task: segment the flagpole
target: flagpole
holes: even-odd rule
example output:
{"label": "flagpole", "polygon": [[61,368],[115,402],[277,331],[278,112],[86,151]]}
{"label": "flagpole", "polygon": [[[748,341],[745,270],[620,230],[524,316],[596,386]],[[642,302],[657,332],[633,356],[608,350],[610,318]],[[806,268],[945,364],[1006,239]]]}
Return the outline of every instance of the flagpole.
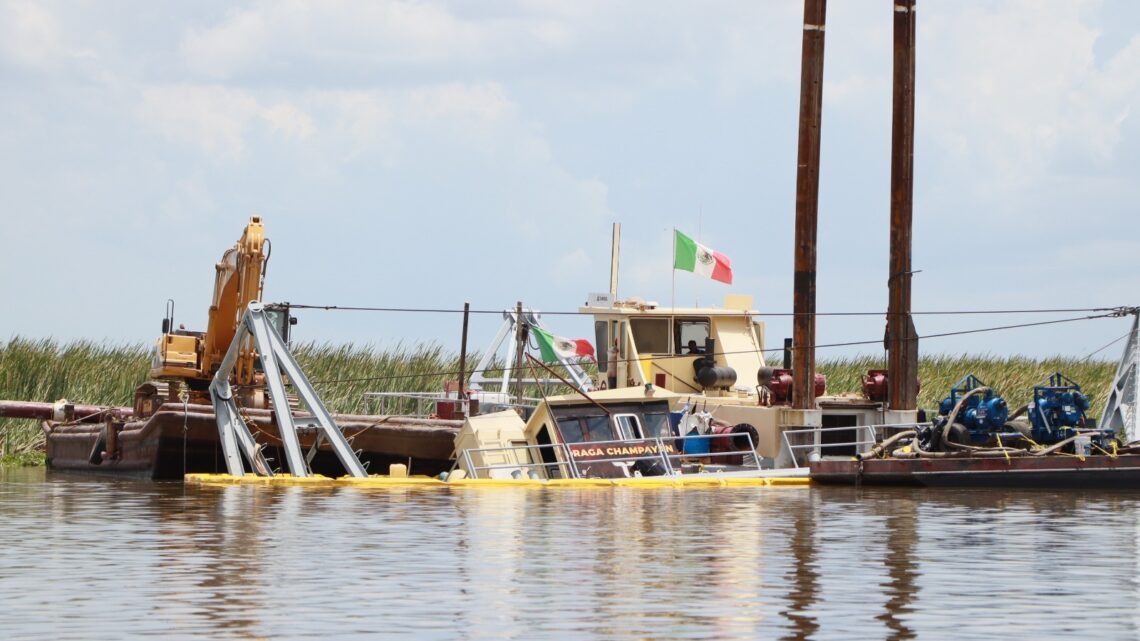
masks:
{"label": "flagpole", "polygon": [[675,283],[676,269],[675,265],[677,245],[677,237],[676,228],[672,227],[673,249],[673,255],[670,262],[672,276],[671,295],[671,313],[675,308]]}

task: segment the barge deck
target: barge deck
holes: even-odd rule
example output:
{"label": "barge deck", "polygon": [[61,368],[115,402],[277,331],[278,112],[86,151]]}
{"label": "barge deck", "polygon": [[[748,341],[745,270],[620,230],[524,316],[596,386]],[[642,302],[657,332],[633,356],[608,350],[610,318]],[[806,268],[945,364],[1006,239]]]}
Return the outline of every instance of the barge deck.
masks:
{"label": "barge deck", "polygon": [[979,457],[900,459],[836,460],[825,459],[809,463],[812,482],[833,485],[879,485],[937,487],[988,487],[1055,489],[1140,489],[1140,454],[1123,454],[1117,456],[1093,455],[1080,457],[1073,455],[1030,457]]}

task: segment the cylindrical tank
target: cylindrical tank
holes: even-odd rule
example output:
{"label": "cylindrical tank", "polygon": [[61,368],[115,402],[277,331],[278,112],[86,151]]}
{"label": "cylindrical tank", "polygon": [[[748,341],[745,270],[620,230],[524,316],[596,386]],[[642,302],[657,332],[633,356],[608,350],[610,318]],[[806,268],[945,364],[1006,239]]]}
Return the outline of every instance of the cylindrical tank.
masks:
{"label": "cylindrical tank", "polygon": [[711,459],[711,463],[727,465],[743,465],[743,452],[749,449],[750,442],[753,449],[758,445],[758,433],[755,427],[746,423],[733,425],[722,423],[715,423],[711,426],[709,442],[711,453],[720,453],[733,452],[733,454],[725,456],[716,456]]}
{"label": "cylindrical tank", "polygon": [[872,401],[881,402],[887,402],[889,391],[887,384],[887,370],[883,369],[870,369],[863,378],[863,391],[864,397]]}
{"label": "cylindrical tank", "polygon": [[[771,372],[767,386],[772,393],[774,403],[789,403],[791,398],[793,383],[793,371],[788,369],[774,368]],[[816,373],[814,379],[814,391],[817,398],[826,392],[826,377],[822,374]],[[766,377],[766,368],[761,368],[757,378],[762,382]]]}
{"label": "cylindrical tank", "polygon": [[[884,369],[869,369],[867,373],[863,378],[863,391],[864,397],[871,401],[880,402],[889,402],[888,370]],[[921,390],[921,381],[918,381],[919,391]]]}
{"label": "cylindrical tank", "polygon": [[728,388],[735,384],[737,379],[737,374],[734,368],[722,366],[717,366],[713,367],[703,367],[698,370],[696,378],[699,384],[705,388]]}

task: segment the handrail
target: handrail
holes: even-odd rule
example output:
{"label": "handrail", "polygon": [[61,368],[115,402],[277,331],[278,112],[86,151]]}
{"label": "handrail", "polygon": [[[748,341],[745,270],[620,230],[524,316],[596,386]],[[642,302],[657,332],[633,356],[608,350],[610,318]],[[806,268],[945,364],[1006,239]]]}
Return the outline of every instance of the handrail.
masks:
{"label": "handrail", "polygon": [[[796,453],[797,450],[814,449],[822,450],[831,447],[871,445],[879,441],[878,430],[900,430],[913,429],[923,426],[930,426],[931,422],[916,423],[904,423],[869,425],[843,426],[826,428],[822,427],[809,427],[793,430],[784,430],[782,434],[783,443],[791,458],[794,466],[797,470],[800,466]],[[801,443],[793,445],[789,439],[789,435],[816,435],[825,432],[835,432],[854,429],[867,429],[870,439],[860,439],[851,442],[829,443],[816,443],[814,438],[811,443]]]}
{"label": "handrail", "polygon": [[[469,398],[458,398],[445,396],[442,392],[364,392],[362,398],[366,404],[366,412],[382,415],[408,415],[399,401],[414,401],[414,416],[421,418],[429,416],[434,411],[434,407],[429,407],[427,403],[434,403],[440,401],[455,402],[459,403],[464,415],[469,415],[470,401],[476,400],[485,405],[508,408],[532,408],[538,406],[540,399],[528,397],[523,397],[525,402],[521,405],[507,402],[488,402],[479,397],[480,392],[473,390]],[[378,411],[374,411],[373,401],[379,403]]]}
{"label": "handrail", "polygon": [[[639,461],[660,461],[667,477],[682,474],[673,461],[681,462],[686,458],[712,459],[751,454],[751,459],[757,469],[761,469],[761,458],[749,433],[736,433],[609,440],[568,444],[564,443],[537,445],[523,445],[465,449],[460,453],[471,478],[480,478],[480,472],[504,469],[532,469],[553,466],[566,467],[572,478],[583,478],[580,464],[623,463],[635,464]],[[655,450],[652,454],[591,458],[580,463],[572,454],[570,446],[584,443],[599,447],[634,444],[651,444]],[[728,438],[734,440],[743,437],[747,440],[747,448],[733,448],[725,451],[696,454],[684,454],[682,444],[681,451],[670,452],[666,441],[675,448],[687,440]],[[502,463],[476,466],[471,454],[480,453],[517,452],[521,450],[527,453],[527,463]],[[533,453],[540,452],[547,447],[561,451],[562,460],[553,463],[540,460],[541,456],[535,457]]]}
{"label": "handrail", "polygon": [[[462,454],[471,478],[479,478],[479,470],[490,471],[500,469],[515,469],[522,468],[527,469],[566,465],[570,471],[571,478],[580,478],[578,472],[574,466],[569,450],[564,443],[556,444],[534,445],[522,445],[487,448],[471,448],[462,450]],[[528,463],[504,463],[480,466],[476,466],[471,458],[473,453],[516,452],[520,450],[527,451]],[[563,450],[564,459],[569,463],[558,461],[552,463],[541,460],[535,462],[531,452],[540,451],[545,448],[558,449]]]}

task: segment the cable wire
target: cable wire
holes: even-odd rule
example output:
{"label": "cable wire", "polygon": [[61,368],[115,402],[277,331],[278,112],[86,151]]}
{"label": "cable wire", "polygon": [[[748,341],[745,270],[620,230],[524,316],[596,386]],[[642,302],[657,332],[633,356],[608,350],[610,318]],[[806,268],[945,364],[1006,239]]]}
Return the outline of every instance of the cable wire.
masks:
{"label": "cable wire", "polygon": [[[917,337],[916,340],[923,340],[946,337],[1058,324],[1105,318],[1118,317],[1115,313],[1103,314],[1035,322],[939,333]],[[434,377],[456,374],[455,370],[444,371],[343,379],[328,379],[312,381],[313,384],[335,384]],[[881,345],[883,340],[869,340],[819,344],[809,346],[814,349],[868,345]],[[761,350],[714,351],[713,356],[756,353]],[[506,366],[484,368],[483,370],[472,370],[469,374],[504,371]],[[613,363],[635,363],[640,359],[615,359]]]}
{"label": "cable wire", "polygon": [[[962,310],[911,311],[911,316],[932,315],[989,315],[1096,312],[1120,312],[1129,308],[1123,306],[1110,307],[1032,309]],[[349,306],[287,303],[291,309],[304,309],[320,311],[350,311],[363,312],[464,314],[463,308],[416,308]],[[589,311],[544,311],[527,309],[527,311],[549,316],[564,315],[568,316],[579,315],[592,316],[600,313],[628,311],[628,308],[599,308]],[[888,312],[871,312],[842,311],[838,312],[814,312],[814,316],[886,316]],[[718,309],[703,310],[701,314],[714,315],[743,315],[748,312],[741,310]],[[513,313],[514,309],[470,309],[469,314],[500,314]],[[795,312],[757,312],[754,316],[765,317],[795,317]],[[666,310],[670,308],[657,307],[652,309]]]}

